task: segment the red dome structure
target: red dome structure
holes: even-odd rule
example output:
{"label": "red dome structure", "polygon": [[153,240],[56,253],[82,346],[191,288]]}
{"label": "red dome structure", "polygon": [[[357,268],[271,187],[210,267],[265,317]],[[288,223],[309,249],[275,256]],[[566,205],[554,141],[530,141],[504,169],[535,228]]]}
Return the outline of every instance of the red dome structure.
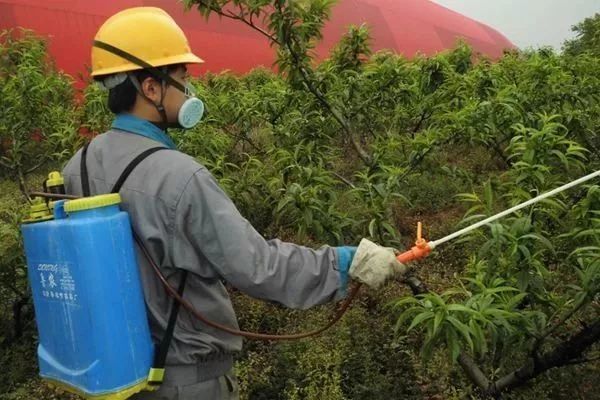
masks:
{"label": "red dome structure", "polygon": [[[208,22],[195,10],[185,13],[182,4],[175,0],[0,0],[0,29],[20,27],[31,29],[42,35],[49,37],[49,48],[59,68],[74,76],[81,72],[85,75],[90,62],[90,48],[93,37],[101,24],[111,15],[125,8],[137,6],[155,6],[164,9],[175,19],[185,32],[195,53],[206,61],[199,70],[219,72],[226,69],[242,73],[260,65],[271,67],[276,54],[265,37],[239,21],[211,16]],[[323,42],[316,49],[319,58],[326,57],[330,49],[348,29],[348,25],[366,23],[370,28],[373,50],[391,49],[410,58],[418,52],[429,55],[454,46],[459,38],[463,38],[478,52],[493,58],[499,57],[505,48],[514,48],[513,44],[500,33],[487,26],[428,0],[340,0],[333,8],[331,20],[325,25]]]}

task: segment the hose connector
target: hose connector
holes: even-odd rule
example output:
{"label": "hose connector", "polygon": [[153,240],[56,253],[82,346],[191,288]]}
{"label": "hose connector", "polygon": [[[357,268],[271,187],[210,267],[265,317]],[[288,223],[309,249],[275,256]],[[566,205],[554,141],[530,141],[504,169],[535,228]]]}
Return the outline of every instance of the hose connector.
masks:
{"label": "hose connector", "polygon": [[422,238],[422,223],[418,221],[417,232],[417,238],[415,244],[411,249],[405,252],[398,255],[397,258],[398,261],[404,264],[423,258],[429,255],[434,248],[433,243],[429,242]]}

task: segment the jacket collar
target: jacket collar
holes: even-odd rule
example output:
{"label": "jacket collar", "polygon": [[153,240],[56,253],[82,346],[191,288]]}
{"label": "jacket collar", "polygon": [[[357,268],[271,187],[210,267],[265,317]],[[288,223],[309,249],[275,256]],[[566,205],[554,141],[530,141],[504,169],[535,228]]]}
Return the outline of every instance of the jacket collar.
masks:
{"label": "jacket collar", "polygon": [[122,113],[117,115],[112,124],[112,128],[140,135],[158,142],[171,149],[176,149],[175,143],[173,141],[164,131],[149,121],[140,118],[130,114]]}

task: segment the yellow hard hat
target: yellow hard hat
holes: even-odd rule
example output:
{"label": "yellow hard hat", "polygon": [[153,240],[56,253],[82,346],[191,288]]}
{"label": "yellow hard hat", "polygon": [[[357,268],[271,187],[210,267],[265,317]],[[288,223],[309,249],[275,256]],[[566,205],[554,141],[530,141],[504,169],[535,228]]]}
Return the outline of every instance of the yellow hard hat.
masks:
{"label": "yellow hard hat", "polygon": [[[157,67],[175,64],[203,63],[204,61],[192,53],[188,41],[183,32],[170,15],[160,8],[152,7],[134,7],[122,11],[109,18],[100,28],[95,37],[95,41],[105,43],[146,62],[153,67]],[[144,67],[104,49],[94,46],[91,53],[92,67],[92,76],[95,77],[123,72],[143,69]]]}

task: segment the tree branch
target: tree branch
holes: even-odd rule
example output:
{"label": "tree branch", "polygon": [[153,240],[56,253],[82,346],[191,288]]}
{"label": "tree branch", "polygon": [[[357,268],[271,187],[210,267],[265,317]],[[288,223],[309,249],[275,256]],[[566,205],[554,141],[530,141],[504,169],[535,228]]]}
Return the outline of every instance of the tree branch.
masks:
{"label": "tree branch", "polygon": [[574,315],[578,311],[585,305],[587,304],[585,297],[571,309],[567,312],[557,321],[553,325],[549,327],[543,332],[541,336],[537,337],[534,343],[532,351],[536,355],[537,351],[541,346],[545,338],[551,334],[559,327]]}
{"label": "tree branch", "polygon": [[457,135],[455,134],[438,143],[433,143],[424,153],[419,155],[412,160],[405,171],[404,171],[400,177],[401,180],[407,177],[425,158],[434,148],[449,143]]}
{"label": "tree branch", "polygon": [[257,145],[246,135],[243,133],[238,134],[229,129],[224,126],[223,125],[222,129],[231,136],[238,140],[238,142],[240,141],[244,141],[251,145],[258,153],[264,153],[264,151]]}
{"label": "tree branch", "polygon": [[598,357],[587,358],[572,360],[566,363],[565,365],[575,365],[582,364],[590,362],[592,362],[600,360],[600,356],[596,356]]}
{"label": "tree branch", "polygon": [[37,164],[33,166],[24,172],[24,175],[27,175],[33,172],[39,168],[45,163],[47,162],[48,158],[44,156],[41,161]]}
{"label": "tree branch", "polygon": [[500,142],[497,142],[493,141],[490,143],[492,148],[496,154],[502,161],[506,167],[510,167],[510,163],[508,159],[504,154],[504,153],[500,147]]}
{"label": "tree branch", "polygon": [[[347,133],[355,150],[359,156],[367,166],[373,166],[373,162],[372,158],[362,147],[355,136],[352,127],[348,122],[327,100],[317,87],[316,88],[310,80],[309,73],[301,66],[297,66],[302,75],[305,83],[310,91],[314,94],[321,103],[331,114]],[[289,44],[290,54],[294,55]]]}
{"label": "tree branch", "polygon": [[458,362],[466,374],[473,383],[478,387],[485,390],[490,387],[490,382],[483,372],[471,357],[465,353],[461,352],[458,357]]}
{"label": "tree branch", "polygon": [[418,132],[420,130],[423,123],[432,116],[433,112],[427,114],[427,110],[424,110],[421,114],[419,119],[416,125],[411,129],[412,136],[414,139],[414,134]]}
{"label": "tree branch", "polygon": [[278,40],[272,35],[263,29],[254,24],[252,20],[252,14],[250,14],[250,19],[248,20],[244,18],[245,14],[242,8],[242,5],[240,5],[240,9],[241,15],[234,14],[231,11],[225,12],[220,8],[216,7],[201,0],[198,0],[198,3],[209,9],[219,15],[231,19],[240,21],[247,25],[278,45],[280,44]]}
{"label": "tree branch", "polygon": [[413,275],[410,275],[403,280],[403,284],[404,283],[408,285],[415,296],[420,294],[424,294],[429,292],[429,291],[426,285],[417,277]]}
{"label": "tree branch", "polygon": [[600,340],[600,317],[594,323],[583,329],[567,340],[561,343],[552,350],[540,356],[536,360],[532,358],[528,359],[525,365],[511,373],[495,381],[488,392],[491,395],[510,390],[520,386],[535,377],[552,368],[568,365],[573,360],[578,359],[585,350],[596,342]]}
{"label": "tree branch", "polygon": [[272,117],[269,121],[272,126],[276,124],[278,119],[281,118],[281,117],[291,104],[292,100],[292,96],[288,96],[286,91],[286,98],[287,96],[286,102],[282,108],[274,115]]}
{"label": "tree branch", "polygon": [[11,171],[14,170],[14,167],[6,163],[0,159],[0,166],[1,166]]}
{"label": "tree branch", "polygon": [[[289,37],[284,43],[288,51],[294,60],[295,66],[302,76],[304,82],[308,89],[331,114],[346,132],[350,139],[356,152],[366,165],[373,166],[373,160],[366,152],[354,136],[353,130],[348,122],[327,100],[324,95],[314,84],[309,72],[302,66],[297,53],[293,50],[292,45],[293,38]],[[279,12],[283,14],[280,3],[278,5]]]}
{"label": "tree branch", "polygon": [[355,185],[349,180],[343,176],[335,172],[330,172],[341,181],[352,188],[355,188]]}
{"label": "tree branch", "polygon": [[[350,139],[355,150],[366,165],[373,166],[373,160],[360,144],[354,136],[353,129],[346,119],[330,104],[311,79],[310,74],[301,64],[298,55],[293,49],[291,43],[293,37],[288,37],[289,40],[284,40],[283,44],[273,35],[254,24],[254,22],[245,18],[243,10],[241,16],[230,12],[224,12],[221,8],[215,7],[201,0],[197,2],[221,16],[243,22],[263,35],[273,42],[281,47],[284,45],[294,60],[295,66],[300,73],[307,88],[331,114],[346,132]],[[280,3],[277,3],[278,10],[282,15],[284,14]]]}
{"label": "tree branch", "polygon": [[20,165],[19,164],[16,168],[17,177],[20,190],[25,197],[28,202],[31,202],[31,198],[28,191],[26,187],[26,183],[24,174]]}

